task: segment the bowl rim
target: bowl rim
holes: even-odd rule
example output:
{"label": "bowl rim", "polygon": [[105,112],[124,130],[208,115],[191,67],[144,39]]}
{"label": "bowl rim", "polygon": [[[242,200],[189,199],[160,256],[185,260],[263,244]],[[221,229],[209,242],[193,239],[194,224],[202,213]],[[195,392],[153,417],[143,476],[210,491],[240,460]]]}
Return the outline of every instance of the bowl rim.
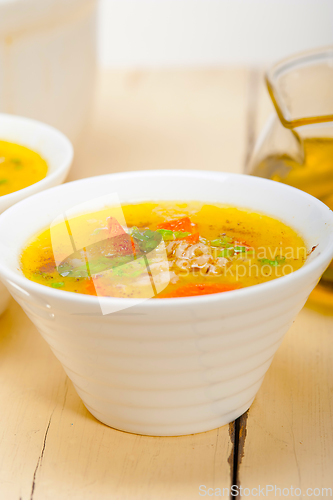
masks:
{"label": "bowl rim", "polygon": [[36,189],[40,191],[48,189],[49,184],[56,180],[59,174],[65,173],[70,167],[72,163],[74,155],[74,149],[70,140],[61,131],[54,127],[41,121],[17,115],[14,115],[6,113],[0,113],[0,121],[4,120],[5,121],[20,122],[30,126],[43,129],[50,135],[57,136],[58,139],[63,142],[64,149],[67,149],[66,153],[66,157],[62,162],[55,166],[52,172],[48,171],[45,177],[39,181],[32,184],[31,185],[8,194],[0,196],[0,204],[11,205],[18,203],[26,198],[37,194]]}
{"label": "bowl rim", "polygon": [[[137,299],[108,297],[99,297],[56,289],[31,281],[23,275],[19,275],[2,263],[0,254],[0,274],[13,283],[32,293],[35,292],[47,298],[66,301],[75,304],[95,306],[101,303],[119,305],[132,301],[134,306],[150,310],[167,307],[182,307],[195,304],[199,306],[208,303],[234,301],[238,296],[240,300],[252,296],[261,295],[273,289],[279,290],[286,287],[289,283],[301,281],[310,274],[314,273],[325,264],[333,259],[333,230],[330,237],[332,245],[327,244],[325,248],[310,262],[291,273],[268,282],[225,292],[192,297],[163,298],[156,300],[144,300],[138,304]],[[108,174],[81,179],[51,188],[38,193],[15,204],[0,215],[0,231],[2,219],[10,217],[11,213],[30,203],[31,199],[43,196],[46,192],[57,191],[89,182],[93,179],[98,179],[102,182],[111,177],[125,178],[133,176],[144,176],[149,175],[157,177],[161,175],[186,176],[196,175],[206,177],[222,176],[236,179],[246,179],[251,183],[266,185],[273,184],[279,190],[285,190],[303,197],[326,213],[330,219],[333,227],[333,212],[323,203],[311,195],[291,186],[274,181],[249,175],[215,171],[193,170],[179,170],[166,169],[162,170],[142,170]]]}

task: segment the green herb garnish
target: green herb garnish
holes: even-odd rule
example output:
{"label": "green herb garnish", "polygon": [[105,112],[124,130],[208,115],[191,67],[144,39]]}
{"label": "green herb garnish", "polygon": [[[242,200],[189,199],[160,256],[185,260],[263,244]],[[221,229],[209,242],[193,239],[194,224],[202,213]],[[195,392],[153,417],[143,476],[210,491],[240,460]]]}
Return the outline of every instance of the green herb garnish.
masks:
{"label": "green herb garnish", "polygon": [[157,231],[160,235],[161,234],[163,240],[166,241],[171,241],[184,238],[191,235],[191,233],[187,232],[175,231],[164,229],[157,229],[156,233]]}
{"label": "green herb garnish", "polygon": [[175,231],[174,234],[175,239],[181,239],[191,235],[191,233],[189,232],[183,232]]}
{"label": "green herb garnish", "polygon": [[159,232],[150,230],[149,229],[145,230],[141,230],[134,228],[131,233],[132,237],[136,240],[141,251],[146,254],[155,249],[159,244],[162,240],[162,236]]}
{"label": "green herb garnish", "polygon": [[276,256],[274,260],[266,259],[258,259],[258,260],[262,265],[266,265],[275,266],[273,267],[280,265],[284,262],[286,258],[283,256]]}
{"label": "green herb garnish", "polygon": [[144,259],[137,260],[135,261],[135,265],[133,262],[127,266],[120,266],[113,269],[113,274],[119,277],[131,278],[135,278],[141,275],[147,269],[145,260]]}
{"label": "green herb garnish", "polygon": [[[112,266],[112,264],[114,259],[102,256],[100,256],[96,259],[89,259],[88,262],[88,267],[91,275],[97,274],[109,269],[114,266]],[[87,270],[87,266],[81,266],[81,271]],[[118,263],[114,263],[115,266]],[[79,271],[79,268],[75,269]]]}
{"label": "green herb garnish", "polygon": [[235,246],[234,249],[236,253],[243,253],[247,251],[247,247],[243,246]]}
{"label": "green herb garnish", "polygon": [[66,284],[63,282],[53,282],[52,284],[51,282],[51,287],[56,288],[60,288],[64,286]]}
{"label": "green herb garnish", "polygon": [[218,257],[232,257],[234,254],[234,248],[232,247],[228,248],[225,248],[218,253]]}
{"label": "green herb garnish", "polygon": [[157,229],[157,231],[160,235],[161,234],[163,240],[166,241],[172,241],[174,238],[174,233],[172,230],[162,229]]}
{"label": "green herb garnish", "polygon": [[213,240],[210,242],[212,246],[219,247],[229,248],[233,246],[230,243],[232,242],[232,238],[224,236],[224,237]]}

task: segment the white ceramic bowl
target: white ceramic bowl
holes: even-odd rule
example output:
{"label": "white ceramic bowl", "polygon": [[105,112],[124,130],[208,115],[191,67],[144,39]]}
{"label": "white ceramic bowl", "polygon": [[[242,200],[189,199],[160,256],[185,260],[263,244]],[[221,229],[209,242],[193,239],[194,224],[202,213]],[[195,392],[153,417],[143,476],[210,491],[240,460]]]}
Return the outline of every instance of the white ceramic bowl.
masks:
{"label": "white ceramic bowl", "polygon": [[[197,171],[147,171],[102,176],[70,183],[41,193],[14,206],[0,217],[0,274],[14,298],[18,301],[53,350],[89,411],[99,420],[110,426],[130,432],[151,435],[179,435],[205,431],[231,422],[249,408],[262,382],[263,378],[282,339],[333,256],[333,214],[325,205],[305,193],[279,183],[249,176]],[[301,269],[291,274],[267,283],[229,292],[201,297],[151,300],[113,314],[102,316],[97,298],[53,289],[27,280],[18,269],[20,252],[28,237],[50,224],[57,215],[78,203],[117,191],[122,201],[157,200],[199,200],[225,203],[254,209],[280,219],[296,229],[305,238],[308,248],[318,245]],[[104,302],[118,306],[131,299],[103,298]],[[22,216],[27,224],[21,225]]]}
{"label": "white ceramic bowl", "polygon": [[[0,214],[16,203],[36,193],[60,184],[65,180],[73,160],[73,148],[69,140],[62,133],[50,126],[37,121],[12,115],[0,114],[0,140],[4,140],[25,146],[41,154],[48,164],[49,169],[46,177],[40,181],[32,185],[20,190],[4,196],[0,196]],[[7,306],[10,296],[5,287],[0,283],[0,314],[4,311]],[[25,213],[23,217],[24,224],[26,224]],[[6,234],[3,241],[6,242]]]}

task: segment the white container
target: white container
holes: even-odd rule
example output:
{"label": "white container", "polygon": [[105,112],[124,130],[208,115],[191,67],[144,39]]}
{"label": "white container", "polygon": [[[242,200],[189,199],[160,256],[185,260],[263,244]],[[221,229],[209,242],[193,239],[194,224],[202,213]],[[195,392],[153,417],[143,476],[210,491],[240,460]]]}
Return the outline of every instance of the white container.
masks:
{"label": "white container", "polygon": [[0,112],[15,114],[36,119],[54,126],[63,132],[73,141],[77,140],[89,112],[94,85],[96,61],[96,0],[0,0]]}
{"label": "white container", "polygon": [[[0,214],[13,205],[27,197],[46,189],[59,185],[64,181],[69,171],[73,158],[73,148],[69,140],[62,133],[50,126],[33,120],[15,116],[0,114],[0,139],[25,146],[39,153],[48,162],[48,172],[46,177],[40,181],[32,185],[18,191],[0,197]],[[0,315],[4,312],[8,304],[10,296],[7,290],[0,282]],[[3,243],[6,243],[7,235],[3,235]],[[26,224],[26,219],[24,215],[22,219]],[[22,228],[22,222],[19,227]]]}
{"label": "white container", "polygon": [[[14,206],[0,217],[0,277],[34,323],[61,363],[87,408],[97,419],[112,427],[139,434],[172,436],[206,431],[228,423],[238,417],[249,408],[282,339],[333,256],[333,214],[324,204],[305,193],[282,184],[254,177],[213,172],[187,171],[148,171],[109,175],[73,182],[36,195]],[[122,202],[145,200],[198,200],[223,203],[246,207],[278,218],[296,229],[304,238],[309,249],[317,245],[302,268],[287,276],[256,286],[209,296],[167,299],[152,299],[124,310],[120,310],[127,299],[104,298],[99,299],[118,308],[119,312],[103,316],[97,298],[53,289],[27,280],[18,268],[20,252],[30,236],[50,224],[54,218],[66,210],[85,201],[117,191]],[[19,231],[15,230],[24,215],[26,223]]]}

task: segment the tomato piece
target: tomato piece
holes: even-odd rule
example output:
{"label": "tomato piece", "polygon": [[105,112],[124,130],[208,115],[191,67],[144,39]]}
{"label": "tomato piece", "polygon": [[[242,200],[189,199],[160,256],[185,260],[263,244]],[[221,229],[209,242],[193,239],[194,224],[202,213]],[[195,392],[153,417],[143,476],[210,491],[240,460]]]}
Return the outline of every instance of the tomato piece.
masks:
{"label": "tomato piece", "polygon": [[133,255],[133,242],[131,236],[125,233],[108,238],[92,245],[88,249],[89,253],[88,255],[90,259],[98,259],[100,255],[106,257],[115,256],[120,256]]}
{"label": "tomato piece", "polygon": [[162,298],[171,298],[186,297],[199,296],[224,292],[234,290],[239,288],[239,285],[225,284],[203,283],[197,284],[191,284],[185,285],[181,287],[170,293],[162,294],[157,297]]}
{"label": "tomato piece", "polygon": [[122,234],[126,234],[124,230],[117,220],[113,217],[108,217],[107,220],[107,224],[109,232],[109,237],[111,238],[115,236],[118,236]]}
{"label": "tomato piece", "polygon": [[188,232],[192,233],[197,230],[197,225],[191,222],[190,218],[188,217],[184,217],[182,218],[162,223],[157,226],[160,229],[165,229],[175,231],[184,232]]}
{"label": "tomato piece", "polygon": [[190,217],[185,217],[175,220],[168,221],[158,225],[158,229],[163,229],[170,230],[174,232],[181,232],[190,233],[192,234],[183,238],[176,238],[176,242],[178,240],[186,241],[190,243],[197,243],[199,240],[199,234],[197,230],[197,224],[191,222]]}

